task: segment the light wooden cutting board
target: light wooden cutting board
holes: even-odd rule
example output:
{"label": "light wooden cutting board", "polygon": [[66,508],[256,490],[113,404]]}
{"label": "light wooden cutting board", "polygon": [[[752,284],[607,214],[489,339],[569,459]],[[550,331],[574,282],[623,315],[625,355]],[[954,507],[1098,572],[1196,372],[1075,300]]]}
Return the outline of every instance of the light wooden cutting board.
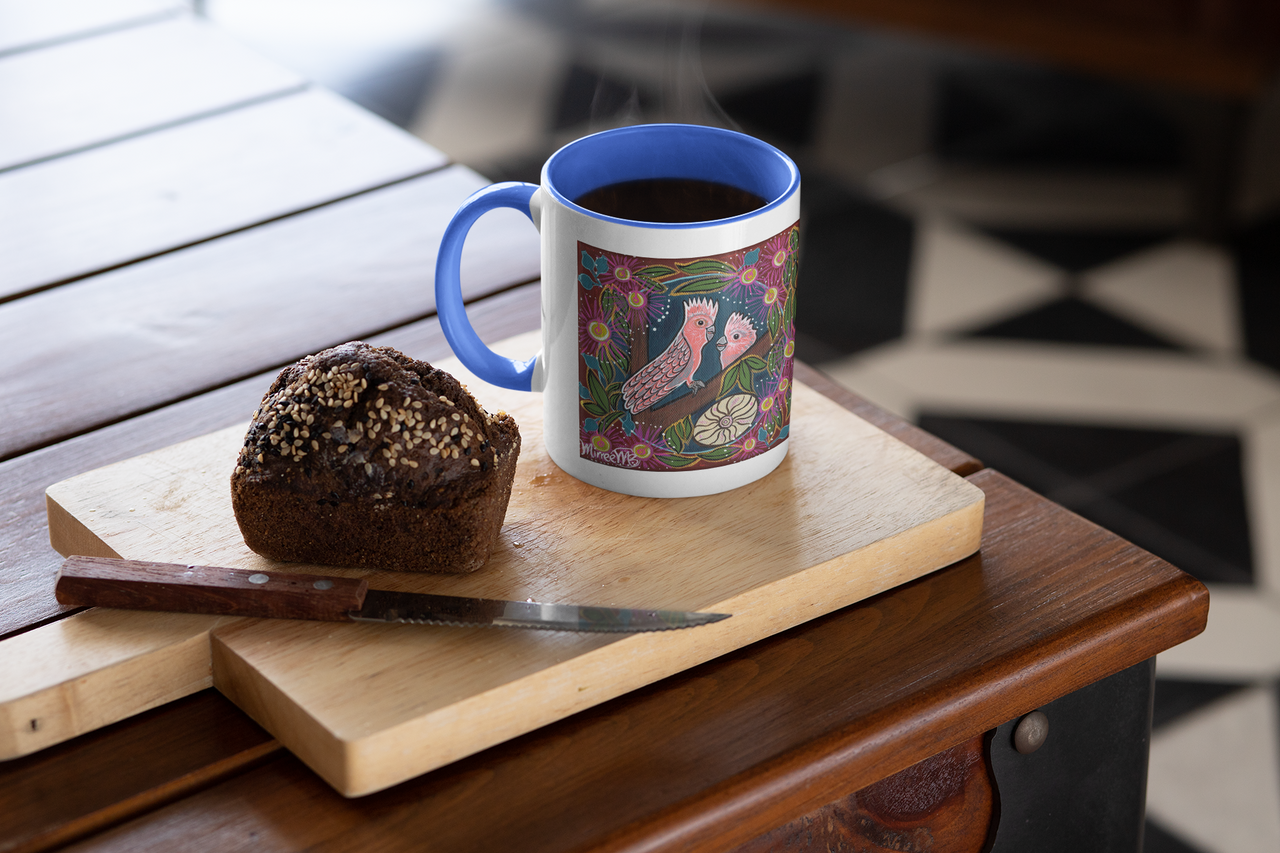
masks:
{"label": "light wooden cutting board", "polygon": [[[229,478],[245,429],[226,430],[65,480],[47,489],[51,541],[58,552],[156,561],[367,576],[372,587],[451,594],[731,613],[733,618],[695,629],[623,636],[483,628],[317,623],[93,609],[0,643],[0,759],[22,755],[214,684],[345,796],[366,795],[938,569],[978,550],[982,527],[983,492],[804,385],[795,386],[789,454],[766,479],[727,494],[677,500],[633,498],[592,488],[563,474],[547,457],[541,435],[540,395],[496,389],[445,363],[490,410],[506,409],[521,425],[523,448],[501,539],[487,567],[472,575],[455,577],[332,569],[270,563],[244,546],[230,507]],[[527,339],[507,344],[508,351],[528,353],[537,346]]]}

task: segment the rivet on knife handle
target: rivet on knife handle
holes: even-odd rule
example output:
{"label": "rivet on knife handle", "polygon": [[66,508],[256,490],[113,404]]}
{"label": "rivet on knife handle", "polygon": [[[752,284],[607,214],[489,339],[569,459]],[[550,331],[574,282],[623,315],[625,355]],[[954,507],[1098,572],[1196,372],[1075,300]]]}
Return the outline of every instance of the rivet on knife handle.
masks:
{"label": "rivet on knife handle", "polygon": [[208,614],[338,621],[349,621],[351,612],[361,609],[367,590],[367,581],[340,577],[258,572],[214,567],[74,556],[65,559],[54,590],[59,603],[75,605],[89,604],[122,609],[161,610]]}

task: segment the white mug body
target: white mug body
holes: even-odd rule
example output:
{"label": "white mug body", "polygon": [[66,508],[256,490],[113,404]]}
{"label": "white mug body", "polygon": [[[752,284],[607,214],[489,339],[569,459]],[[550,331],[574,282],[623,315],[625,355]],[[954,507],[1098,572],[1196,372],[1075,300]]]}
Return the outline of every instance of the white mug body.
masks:
{"label": "white mug body", "polygon": [[[612,491],[648,497],[686,497],[724,492],[754,481],[773,471],[786,456],[789,434],[763,452],[729,464],[693,470],[645,470],[638,466],[595,462],[582,446],[591,440],[582,434],[582,395],[579,374],[583,317],[579,314],[579,268],[584,245],[619,256],[646,259],[691,259],[730,254],[760,245],[795,227],[799,217],[799,192],[792,193],[784,202],[754,216],[681,228],[657,228],[594,216],[553,196],[544,184],[533,197],[541,232],[542,302],[544,433],[548,453],[557,466],[577,479]],[[621,461],[626,460],[627,449],[621,450]]]}
{"label": "white mug body", "polygon": [[[499,386],[544,393],[544,445],[555,464],[577,479],[608,490],[645,497],[690,497],[728,491],[764,477],[784,461],[789,443],[799,237],[800,177],[794,163],[771,145],[736,132],[702,126],[667,124],[623,127],[574,140],[551,156],[542,170],[541,184],[498,183],[476,193],[463,204],[443,235],[436,273],[436,300],[442,327],[456,355],[480,378]],[[542,351],[535,359],[519,362],[496,355],[479,339],[466,318],[458,274],[465,233],[481,214],[498,206],[525,210],[541,232],[542,304]],[[707,206],[688,200],[673,214],[653,215],[625,205],[605,211],[590,200],[597,191],[640,185],[667,203],[669,186],[694,187]]]}

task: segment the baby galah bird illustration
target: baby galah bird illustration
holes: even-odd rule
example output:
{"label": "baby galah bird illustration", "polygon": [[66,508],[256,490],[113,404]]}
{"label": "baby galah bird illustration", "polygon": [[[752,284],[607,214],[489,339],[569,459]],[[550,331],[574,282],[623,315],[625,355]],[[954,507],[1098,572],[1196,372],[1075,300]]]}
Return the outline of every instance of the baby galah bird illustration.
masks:
{"label": "baby galah bird illustration", "polygon": [[652,406],[682,384],[694,389],[704,387],[704,383],[693,378],[700,366],[703,348],[713,335],[718,303],[705,299],[691,299],[684,304],[685,318],[679,333],[665,351],[647,364],[623,384],[622,392],[624,404],[630,412],[637,413]]}
{"label": "baby galah bird illustration", "polygon": [[725,334],[719,338],[716,345],[720,352],[720,362],[722,370],[726,368],[754,344],[757,338],[757,333],[750,321],[741,313],[735,312],[730,315],[725,325]]}

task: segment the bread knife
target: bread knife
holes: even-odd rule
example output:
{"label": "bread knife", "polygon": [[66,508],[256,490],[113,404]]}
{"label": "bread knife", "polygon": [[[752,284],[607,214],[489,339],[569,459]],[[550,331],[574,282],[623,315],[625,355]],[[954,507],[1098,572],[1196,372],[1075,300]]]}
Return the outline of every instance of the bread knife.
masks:
{"label": "bread knife", "polygon": [[583,632],[631,633],[688,628],[724,620],[730,614],[602,607],[464,597],[370,589],[364,579],[260,571],[80,556],[65,559],[54,590],[59,603],[126,609],[327,621],[388,622],[460,626],[490,626]]}

